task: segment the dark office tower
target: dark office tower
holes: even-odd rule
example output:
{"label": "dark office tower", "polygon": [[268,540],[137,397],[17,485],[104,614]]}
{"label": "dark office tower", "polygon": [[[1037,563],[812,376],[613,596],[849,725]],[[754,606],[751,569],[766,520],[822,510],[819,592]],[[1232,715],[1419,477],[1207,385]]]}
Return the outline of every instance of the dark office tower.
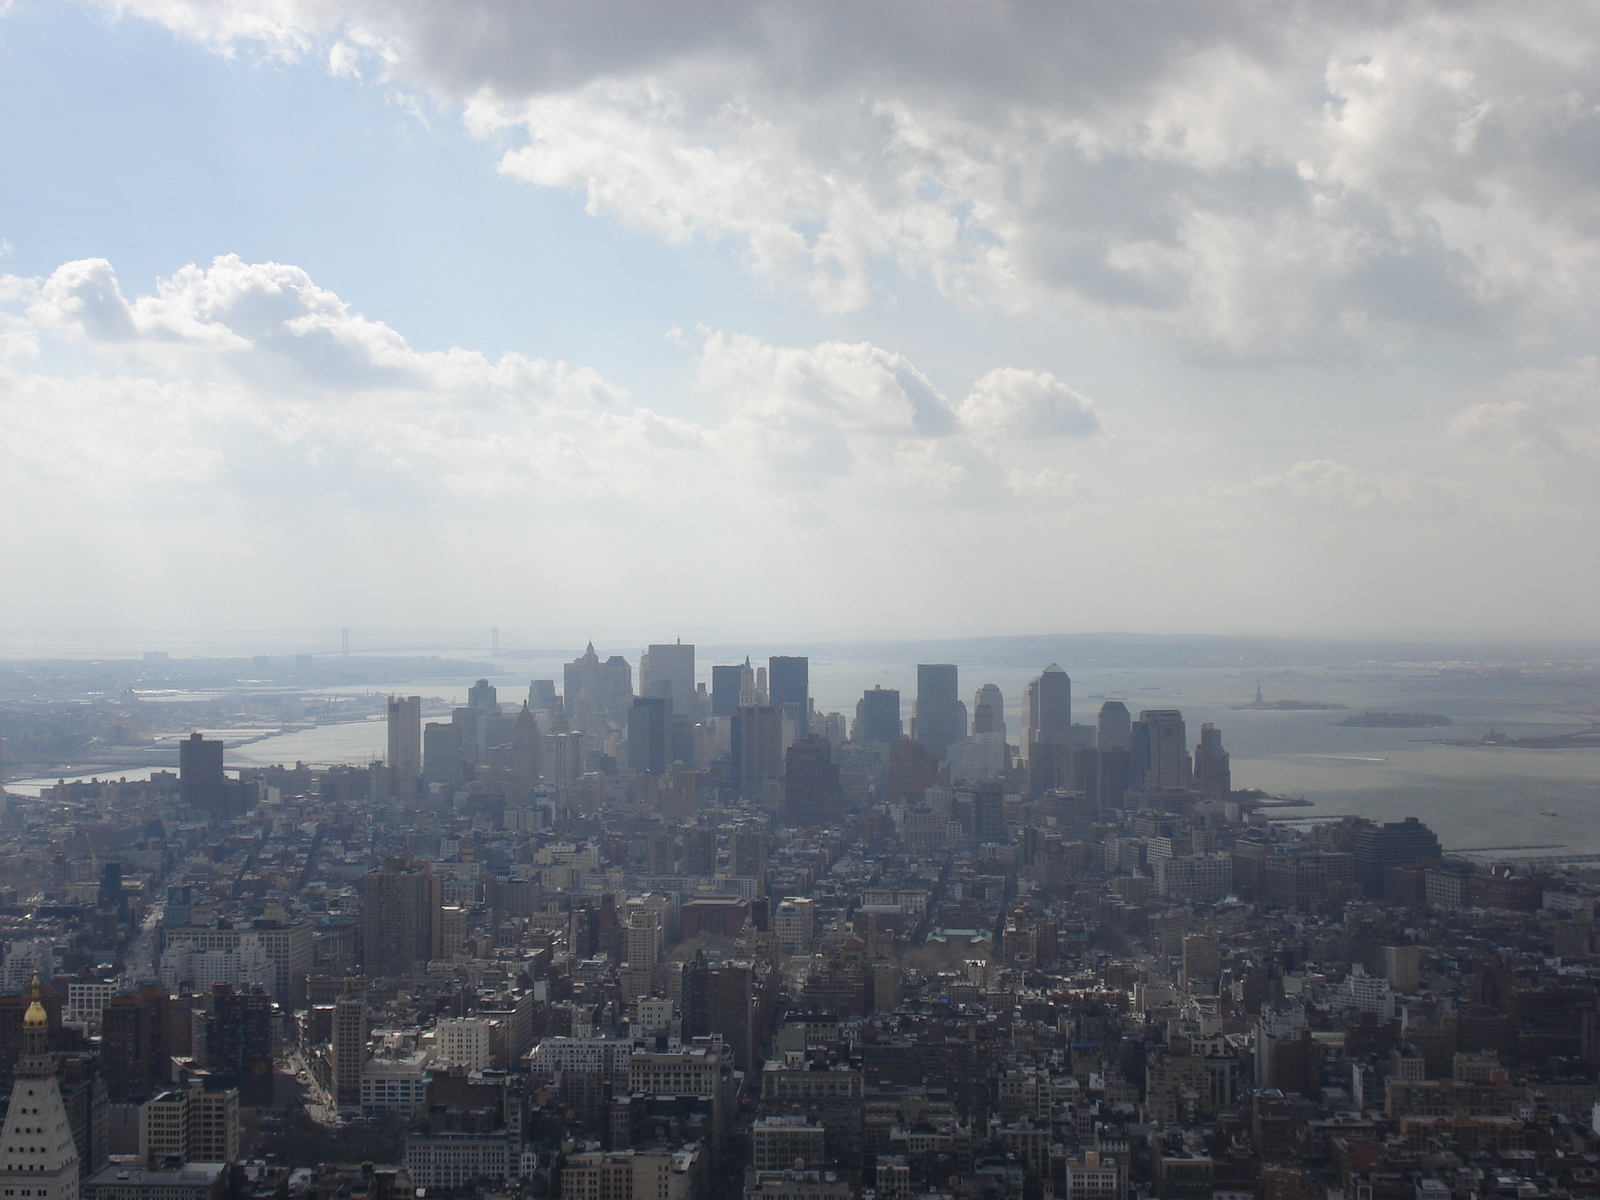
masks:
{"label": "dark office tower", "polygon": [[97,906],[101,908],[120,909],[125,902],[122,879],[122,863],[108,860],[103,866],[97,893]]}
{"label": "dark office tower", "polygon": [[421,700],[419,696],[401,697],[389,696],[387,710],[387,751],[385,763],[388,769],[389,795],[399,797],[414,795],[422,770],[422,733]]}
{"label": "dark office tower", "polygon": [[1122,701],[1110,700],[1102,704],[1097,722],[1096,747],[1102,750],[1127,750],[1132,748],[1132,719],[1126,706]]}
{"label": "dark office tower", "polygon": [[1144,720],[1132,722],[1130,729],[1130,745],[1129,770],[1127,786],[1136,789],[1142,789],[1145,785],[1150,763],[1150,731]]}
{"label": "dark office tower", "polygon": [[629,772],[663,775],[668,764],[671,734],[672,712],[671,702],[663,697],[642,696],[634,698],[628,711],[628,724],[627,759]]}
{"label": "dark office tower", "polygon": [[840,781],[839,767],[832,762],[830,743],[825,738],[807,737],[791,745],[786,753],[785,774],[785,793],[782,812],[783,824],[797,828],[838,824],[844,817],[845,798]]}
{"label": "dark office tower", "polygon": [[1071,740],[1071,681],[1066,672],[1055,663],[1051,663],[1027,686],[1027,741],[1030,746],[1036,741],[1046,741],[1058,744],[1069,744]]}
{"label": "dark office tower", "polygon": [[681,871],[687,877],[711,877],[715,875],[717,859],[717,839],[715,829],[692,828],[684,831],[682,838]]}
{"label": "dark office tower", "polygon": [[454,722],[445,723],[431,722],[423,728],[423,779],[425,784],[440,784],[452,793],[465,785],[467,754],[463,744],[463,726]]}
{"label": "dark office tower", "polygon": [[902,739],[891,748],[887,765],[883,790],[885,800],[892,803],[922,802],[928,788],[940,782],[937,759],[918,741],[913,739]]}
{"label": "dark office tower", "polygon": [[1231,776],[1228,753],[1223,746],[1220,732],[1213,724],[1202,724],[1200,740],[1195,749],[1194,764],[1194,787],[1198,791],[1225,799],[1231,790]]}
{"label": "dark office tower", "polygon": [[752,796],[758,793],[763,782],[779,778],[781,767],[782,724],[779,710],[772,705],[742,706],[734,715],[732,722],[732,761],[734,786],[741,796]]}
{"label": "dark office tower", "polygon": [[652,644],[641,657],[639,671],[639,695],[647,697],[660,697],[668,699],[677,714],[692,716],[695,712],[695,645],[673,644]]}
{"label": "dark office tower", "polygon": [[541,778],[543,738],[529,705],[525,704],[512,723],[509,763],[511,782],[511,801],[525,803],[531,798]]}
{"label": "dark office tower", "polygon": [[997,733],[1004,737],[1007,731],[1005,722],[1003,697],[996,684],[984,684],[975,695],[972,717],[972,731],[974,735],[982,733]]}
{"label": "dark office tower", "polygon": [[951,743],[966,736],[966,707],[958,698],[958,668],[951,664],[919,664],[917,668],[918,687],[913,734],[938,760],[944,761]]}
{"label": "dark office tower", "polygon": [[1099,792],[1100,752],[1093,747],[1083,746],[1072,746],[1067,749],[1067,757],[1069,764],[1069,781],[1067,785],[1071,790],[1082,794],[1087,800],[1096,801]]}
{"label": "dark office tower", "polygon": [[1442,856],[1439,841],[1431,829],[1413,817],[1407,817],[1404,821],[1364,827],[1357,833],[1353,857],[1353,874],[1371,898],[1379,898],[1385,895],[1385,870],[1392,866],[1409,866],[1417,863],[1438,861]]}
{"label": "dark office tower", "polygon": [[1003,787],[998,783],[986,783],[978,786],[973,795],[972,805],[974,842],[980,845],[987,843],[1003,843],[1006,839],[1006,828],[1004,818],[1004,800]]}
{"label": "dark office tower", "polygon": [[724,963],[709,970],[705,988],[707,1033],[721,1036],[731,1051],[735,1067],[748,1072],[751,1068],[755,1046],[755,989],[754,972],[747,962]]}
{"label": "dark office tower", "polygon": [[363,961],[369,975],[408,975],[437,956],[441,941],[441,916],[442,890],[440,877],[433,874],[429,863],[393,860],[363,876]]}
{"label": "dark office tower", "polygon": [[850,740],[859,743],[877,743],[892,748],[899,743],[903,735],[900,691],[876,686],[864,692],[856,707],[856,717]]}
{"label": "dark office tower", "polygon": [[1140,713],[1140,722],[1148,730],[1149,750],[1144,785],[1151,788],[1180,789],[1191,785],[1191,766],[1186,741],[1185,724],[1180,710],[1145,710]]}
{"label": "dark office tower", "polygon": [[809,730],[809,659],[802,656],[771,656],[769,660],[768,687],[770,704],[794,721],[799,735],[804,736]]}
{"label": "dark office tower", "polygon": [[559,706],[560,699],[556,692],[553,680],[538,679],[530,681],[528,704],[537,711],[552,712]]}
{"label": "dark office tower", "polygon": [[108,1001],[102,1013],[101,1057],[110,1100],[120,1103],[138,1103],[148,1098],[156,1089],[167,1085],[171,1078],[171,1058],[167,1038],[167,992],[163,985],[153,984],[139,988],[137,992],[115,995]]}
{"label": "dark office tower", "polygon": [[273,1068],[272,1003],[270,995],[258,987],[236,992],[232,984],[214,983],[209,1001],[209,1018],[206,1039],[207,1068],[226,1085],[240,1090],[240,1104],[251,1107],[269,1107],[272,1102]]}
{"label": "dark office tower", "polygon": [[200,733],[194,733],[180,744],[180,798],[185,806],[215,814],[226,811],[229,801],[229,789],[223,766],[224,744],[221,740],[204,739]]}
{"label": "dark office tower", "polygon": [[711,712],[713,716],[733,716],[740,705],[741,682],[744,669],[741,665],[718,665],[712,667]]}
{"label": "dark office tower", "polygon": [[590,710],[606,716],[621,716],[632,696],[632,671],[626,660],[618,655],[601,661],[590,642],[582,656],[563,667],[564,704],[570,718],[578,718],[586,704]]}
{"label": "dark office tower", "polygon": [[1129,786],[1132,752],[1126,749],[1098,750],[1098,781],[1097,802],[1100,807],[1118,808],[1122,806],[1125,793]]}
{"label": "dark office tower", "polygon": [[498,714],[500,710],[497,694],[497,688],[486,679],[479,679],[468,691],[468,706],[487,714]]}

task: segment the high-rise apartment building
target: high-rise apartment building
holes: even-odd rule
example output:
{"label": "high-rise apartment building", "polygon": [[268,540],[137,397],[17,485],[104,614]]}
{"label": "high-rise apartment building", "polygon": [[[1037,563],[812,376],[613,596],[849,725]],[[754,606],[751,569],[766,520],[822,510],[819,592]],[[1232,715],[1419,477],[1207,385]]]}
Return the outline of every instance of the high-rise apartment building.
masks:
{"label": "high-rise apartment building", "polygon": [[939,760],[945,760],[950,743],[966,736],[967,717],[966,706],[958,699],[958,670],[954,664],[918,664],[917,669],[918,687],[914,723],[914,736]]}
{"label": "high-rise apartment building", "polygon": [[972,716],[972,727],[971,731],[974,735],[984,733],[996,733],[1004,740],[1007,732],[1004,714],[1004,705],[1002,693],[996,684],[984,684],[975,694]]}
{"label": "high-rise apartment building", "polygon": [[695,645],[678,643],[671,644],[651,644],[640,658],[638,694],[643,697],[660,697],[670,701],[674,712],[685,715],[696,716]]}
{"label": "high-rise apartment building", "polygon": [[782,720],[778,709],[771,705],[742,706],[733,716],[731,754],[734,787],[741,796],[752,796],[758,794],[764,782],[777,779],[781,773]]}
{"label": "high-rise apartment building", "polygon": [[1144,726],[1148,740],[1148,749],[1143,782],[1145,787],[1178,789],[1190,786],[1192,770],[1186,742],[1185,724],[1180,710],[1145,710],[1140,713],[1140,724]]}
{"label": "high-rise apartment building", "polygon": [[226,811],[229,801],[229,784],[224,771],[224,743],[219,739],[207,739],[197,732],[179,743],[179,776],[180,798],[185,806],[216,814]]}
{"label": "high-rise apartment building", "polygon": [[399,697],[389,696],[387,710],[387,751],[385,764],[388,769],[389,793],[393,796],[408,796],[414,794],[423,767],[421,704],[420,696]]}
{"label": "high-rise apartment building", "polygon": [[363,876],[363,937],[364,963],[369,974],[409,975],[437,956],[441,942],[442,880],[431,871],[431,864],[393,860]]}
{"label": "high-rise apartment building", "polygon": [[332,1063],[332,1080],[336,1103],[342,1107],[360,1105],[362,1073],[368,1058],[368,1023],[366,1002],[363,995],[341,997],[334,1005],[331,1041]]}
{"label": "high-rise apartment building", "polygon": [[863,693],[856,707],[856,718],[851,733],[851,740],[858,743],[877,743],[892,748],[898,744],[903,734],[900,691],[893,689],[885,689],[878,685]]}
{"label": "high-rise apartment building", "polygon": [[809,730],[810,709],[809,692],[809,659],[802,656],[771,656],[769,660],[768,685],[769,703],[780,710],[782,714],[793,722],[799,736],[804,736]]}

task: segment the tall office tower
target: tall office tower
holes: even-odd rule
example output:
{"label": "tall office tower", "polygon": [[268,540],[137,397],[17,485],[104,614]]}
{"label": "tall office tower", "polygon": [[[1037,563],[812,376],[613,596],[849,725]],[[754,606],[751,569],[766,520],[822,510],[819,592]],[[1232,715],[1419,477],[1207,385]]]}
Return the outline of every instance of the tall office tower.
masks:
{"label": "tall office tower", "polygon": [[529,705],[537,712],[553,714],[560,704],[560,698],[557,694],[553,680],[535,679],[530,682],[528,700]]}
{"label": "tall office tower", "polygon": [[198,731],[179,744],[180,772],[180,799],[185,806],[216,814],[224,812],[228,806],[228,781],[224,772],[224,744],[221,740],[205,739]]}
{"label": "tall office tower", "polygon": [[856,717],[850,740],[860,743],[874,742],[892,748],[899,743],[903,734],[900,691],[877,686],[864,692],[856,707]]}
{"label": "tall office tower", "polygon": [[770,705],[742,706],[732,718],[732,751],[733,785],[740,796],[755,796],[765,781],[778,779],[781,769],[782,719],[778,709]]}
{"label": "tall office tower", "polygon": [[1097,722],[1096,745],[1099,750],[1129,750],[1132,745],[1132,718],[1123,701],[1107,700],[1101,707]]}
{"label": "tall office tower", "polygon": [[388,769],[389,796],[410,796],[415,793],[416,783],[422,772],[422,728],[420,696],[401,697],[389,696],[387,712],[387,753],[385,762]]}
{"label": "tall office tower", "polygon": [[139,988],[137,992],[114,995],[102,1010],[101,1058],[110,1100],[120,1103],[138,1103],[149,1097],[157,1088],[171,1082],[171,1050],[167,1036],[168,995],[164,985],[150,984]]}
{"label": "tall office tower", "polygon": [[97,890],[96,906],[102,909],[121,909],[126,903],[122,879],[122,864],[117,861],[108,861],[103,866]]}
{"label": "tall office tower", "polygon": [[1002,695],[997,685],[985,684],[976,692],[973,709],[972,733],[998,733],[1003,740],[1007,732],[1004,714],[1004,704]]}
{"label": "tall office tower", "polygon": [[1097,750],[1099,768],[1098,777],[1097,804],[1102,807],[1117,808],[1122,806],[1125,793],[1129,786],[1132,756],[1131,750],[1125,749]]}
{"label": "tall office tower", "polygon": [[437,956],[441,941],[442,880],[432,872],[430,863],[398,859],[366,873],[363,879],[363,942],[364,964],[369,975],[407,975]]}
{"label": "tall office tower", "polygon": [[1055,663],[1051,663],[1027,686],[1027,742],[1029,746],[1041,741],[1061,745],[1070,744],[1072,719],[1071,706],[1071,681],[1066,672]]}
{"label": "tall office tower", "polygon": [[755,668],[754,683],[756,704],[762,706],[769,704],[768,673],[766,666]]}
{"label": "tall office tower", "polygon": [[[48,1048],[48,1017],[40,999],[40,987],[35,977],[29,1005],[23,1016],[23,1044],[0,1140],[0,1183],[26,1186],[26,1191],[43,1200],[77,1200],[79,1193],[79,1162],[75,1135],[56,1079],[56,1063]],[[3,1189],[16,1195],[24,1194],[20,1187]]]}
{"label": "tall office tower", "polygon": [[1006,839],[1006,828],[1004,818],[1004,799],[1003,786],[997,782],[980,784],[974,791],[972,805],[974,842],[978,844],[993,843],[1003,843]]}
{"label": "tall office tower", "polygon": [[1136,789],[1143,788],[1149,771],[1150,755],[1150,730],[1143,720],[1132,722],[1130,729],[1130,743],[1128,781],[1127,786]]}
{"label": "tall office tower", "polygon": [[497,696],[497,688],[486,679],[481,678],[468,690],[467,705],[487,714],[497,714],[501,711]]}
{"label": "tall office tower", "polygon": [[711,715],[732,717],[741,703],[742,678],[745,668],[740,665],[718,665],[712,667]]}
{"label": "tall office tower", "polygon": [[741,666],[739,699],[738,707],[747,707],[759,705],[765,703],[758,690],[756,674],[748,655]]}
{"label": "tall office tower", "polygon": [[543,737],[530,707],[525,703],[512,723],[509,763],[511,788],[509,799],[523,804],[531,799],[539,784],[542,772]]}
{"label": "tall office tower", "polygon": [[749,1072],[753,1061],[756,1031],[755,1024],[756,1005],[754,971],[748,962],[726,962],[709,969],[705,988],[706,1033],[721,1036],[731,1052],[736,1067]]}
{"label": "tall office tower", "polygon": [[661,914],[657,909],[634,908],[628,915],[625,933],[624,956],[628,965],[634,969],[654,967],[658,963],[662,946]]}
{"label": "tall office tower", "polygon": [[462,726],[456,723],[429,722],[423,728],[423,779],[425,784],[440,784],[452,794],[465,785],[467,754],[463,745]]}
{"label": "tall office tower", "polygon": [[782,814],[784,824],[798,829],[819,825],[837,825],[844,818],[845,798],[840,781],[839,767],[833,763],[830,743],[823,737],[806,737],[790,746],[786,752],[785,773],[785,791]]}
{"label": "tall office tower", "polygon": [[945,760],[950,743],[966,736],[966,707],[958,698],[958,668],[951,664],[918,664],[917,669],[918,688],[914,719],[914,736],[939,760]]}
{"label": "tall office tower", "polygon": [[695,663],[695,645],[676,644],[651,644],[641,657],[639,669],[639,695],[649,697],[663,697],[671,701],[674,712],[693,716],[696,712]]}
{"label": "tall office tower", "polygon": [[917,803],[922,801],[928,788],[939,782],[938,760],[920,741],[907,738],[901,740],[892,747],[888,760],[883,788],[884,799],[892,803]]}
{"label": "tall office tower", "polygon": [[359,1105],[361,1101],[361,1077],[368,1058],[368,1025],[366,1001],[363,995],[341,997],[335,1004],[332,1019],[332,1080],[336,1103],[341,1107]]}
{"label": "tall office tower", "polygon": [[593,711],[609,719],[619,719],[633,695],[631,666],[620,656],[612,656],[602,662],[590,642],[584,654],[563,668],[564,699],[568,715],[576,719],[584,703]]}
{"label": "tall office tower", "polygon": [[250,1107],[270,1107],[272,1103],[273,1075],[272,998],[257,985],[237,992],[231,983],[219,982],[212,986],[205,1041],[207,1068],[227,1086],[238,1089],[241,1103]]}
{"label": "tall office tower", "polygon": [[1194,785],[1197,790],[1226,800],[1231,789],[1231,776],[1229,755],[1223,746],[1220,732],[1210,723],[1202,724],[1200,740],[1195,749],[1194,764]]}
{"label": "tall office tower", "polygon": [[1140,723],[1146,727],[1149,747],[1144,782],[1145,787],[1178,789],[1191,786],[1191,765],[1186,743],[1185,724],[1180,710],[1145,710],[1140,713]]}
{"label": "tall office tower", "polygon": [[469,764],[478,765],[485,761],[483,750],[484,743],[483,730],[485,714],[473,707],[465,706],[452,709],[452,724],[458,728],[465,761]]}
{"label": "tall office tower", "polygon": [[801,737],[809,731],[810,710],[809,693],[809,659],[802,656],[771,656],[769,660],[768,686],[770,703],[795,722],[795,727]]}
{"label": "tall office tower", "polygon": [[1361,828],[1357,834],[1353,855],[1353,872],[1355,880],[1362,885],[1369,897],[1378,898],[1385,896],[1385,872],[1388,867],[1440,861],[1442,854],[1439,841],[1430,827],[1413,817],[1407,817],[1401,822],[1391,822]]}
{"label": "tall office tower", "polygon": [[630,772],[660,775],[665,772],[670,754],[672,711],[671,701],[664,697],[640,696],[634,698],[628,712],[627,762]]}
{"label": "tall office tower", "polygon": [[681,870],[685,876],[698,877],[710,877],[716,875],[717,839],[715,830],[704,828],[692,828],[684,831],[682,838]]}

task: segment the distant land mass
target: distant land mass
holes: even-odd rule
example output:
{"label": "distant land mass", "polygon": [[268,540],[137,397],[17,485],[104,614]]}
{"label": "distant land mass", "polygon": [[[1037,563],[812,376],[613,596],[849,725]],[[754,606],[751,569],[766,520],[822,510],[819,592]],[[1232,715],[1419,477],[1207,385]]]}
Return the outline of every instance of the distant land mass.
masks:
{"label": "distant land mass", "polygon": [[1341,726],[1368,728],[1424,728],[1448,726],[1454,724],[1449,717],[1433,714],[1378,711],[1363,711],[1336,723]]}
{"label": "distant land mass", "polygon": [[1349,706],[1339,703],[1307,701],[1294,699],[1286,699],[1271,701],[1265,701],[1260,684],[1258,684],[1254,700],[1249,703],[1231,706],[1237,711],[1255,710],[1270,711],[1343,710]]}

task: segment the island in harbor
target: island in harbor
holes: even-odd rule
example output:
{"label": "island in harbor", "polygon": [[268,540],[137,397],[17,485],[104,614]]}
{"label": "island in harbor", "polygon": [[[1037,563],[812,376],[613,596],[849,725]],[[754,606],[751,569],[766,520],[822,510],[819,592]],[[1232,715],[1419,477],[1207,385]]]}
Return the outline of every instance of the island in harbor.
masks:
{"label": "island in harbor", "polygon": [[1449,726],[1453,723],[1449,717],[1434,714],[1380,711],[1368,711],[1355,714],[1337,723],[1341,726],[1365,728],[1427,728]]}
{"label": "island in harbor", "polygon": [[1255,699],[1249,703],[1231,706],[1237,711],[1257,710],[1276,711],[1336,710],[1348,709],[1347,705],[1336,703],[1308,701],[1293,699],[1266,701],[1258,684]]}

